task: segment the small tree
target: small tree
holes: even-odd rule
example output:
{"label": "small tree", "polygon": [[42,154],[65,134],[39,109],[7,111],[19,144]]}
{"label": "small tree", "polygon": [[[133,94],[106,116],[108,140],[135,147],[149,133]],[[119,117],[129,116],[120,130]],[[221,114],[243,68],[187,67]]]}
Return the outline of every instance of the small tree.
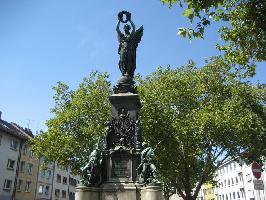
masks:
{"label": "small tree", "polygon": [[141,97],[142,107],[140,116],[142,121],[144,138],[155,150],[157,166],[161,175],[167,184],[175,187],[179,195],[186,200],[195,200],[201,187],[207,181],[212,181],[216,170],[230,157],[234,158],[238,156],[243,159],[254,160],[258,160],[265,152],[265,143],[266,139],[265,128],[266,123],[265,100],[265,90],[249,83],[235,79],[230,76],[230,68],[222,65],[219,60],[215,60],[203,68],[196,68],[192,62],[184,67],[173,69],[168,68],[164,70],[160,68],[151,75],[139,80],[139,85],[138,90]]}

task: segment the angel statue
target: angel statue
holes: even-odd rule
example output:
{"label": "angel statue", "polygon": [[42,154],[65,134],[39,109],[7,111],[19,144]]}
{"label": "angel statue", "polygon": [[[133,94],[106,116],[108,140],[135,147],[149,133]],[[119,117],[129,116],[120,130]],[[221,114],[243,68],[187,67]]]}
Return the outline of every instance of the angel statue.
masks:
{"label": "angel statue", "polygon": [[[118,22],[116,28],[119,44],[118,54],[120,55],[119,66],[119,68],[122,74],[122,76],[126,76],[132,78],[133,78],[135,69],[136,69],[136,50],[143,34],[143,26],[141,26],[137,31],[134,24],[131,20],[131,13],[130,13],[126,11],[123,11],[118,14]],[[124,28],[124,32],[123,34],[120,30],[120,22],[125,23]],[[126,23],[129,21],[130,25]],[[125,17],[126,15],[126,19],[122,19]],[[132,26],[132,31],[130,32],[131,28]]]}

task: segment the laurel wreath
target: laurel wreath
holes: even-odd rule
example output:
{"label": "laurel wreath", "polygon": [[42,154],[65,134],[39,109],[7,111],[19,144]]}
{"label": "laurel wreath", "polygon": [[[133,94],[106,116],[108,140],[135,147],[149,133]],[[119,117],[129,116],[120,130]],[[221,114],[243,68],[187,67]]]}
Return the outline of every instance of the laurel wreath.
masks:
{"label": "laurel wreath", "polygon": [[[131,21],[131,13],[127,11],[122,11],[118,13],[118,20],[122,22],[123,23],[127,23],[130,19]],[[123,16],[126,15],[126,19],[124,21]]]}

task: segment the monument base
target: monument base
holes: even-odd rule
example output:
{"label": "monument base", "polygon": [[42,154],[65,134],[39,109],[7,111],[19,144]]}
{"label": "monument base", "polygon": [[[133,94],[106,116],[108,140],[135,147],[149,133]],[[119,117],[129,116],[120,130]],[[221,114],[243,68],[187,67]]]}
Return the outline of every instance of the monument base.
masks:
{"label": "monument base", "polygon": [[76,189],[75,200],[163,200],[163,196],[162,189],[160,186],[153,186],[141,187],[141,186],[137,184],[119,183],[104,183],[100,188],[92,187],[78,186]]}

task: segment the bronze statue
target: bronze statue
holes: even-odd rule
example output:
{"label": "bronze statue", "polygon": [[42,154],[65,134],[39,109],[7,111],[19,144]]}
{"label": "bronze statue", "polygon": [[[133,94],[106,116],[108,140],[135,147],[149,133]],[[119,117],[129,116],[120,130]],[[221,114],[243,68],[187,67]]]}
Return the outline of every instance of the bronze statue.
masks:
{"label": "bronze statue", "polygon": [[98,140],[95,151],[94,149],[89,156],[89,162],[81,169],[82,171],[82,179],[81,181],[82,185],[89,186],[96,186],[100,184],[102,180],[102,176],[101,172],[102,164],[101,152],[99,147],[100,145],[100,140],[99,142]]}
{"label": "bronze statue", "polygon": [[150,147],[148,147],[144,142],[143,146],[144,148],[141,153],[141,162],[137,169],[138,174],[139,178],[139,182],[148,185],[160,185],[159,176],[158,178],[157,170],[154,164],[154,150]]}
{"label": "bronze statue", "polygon": [[[123,11],[118,14],[118,22],[116,28],[119,44],[118,54],[120,55],[119,66],[119,68],[122,74],[122,76],[125,76],[133,78],[135,69],[136,69],[136,50],[143,34],[143,26],[141,26],[137,31],[134,24],[131,19],[131,13],[130,13],[126,11]],[[120,23],[125,23],[124,28],[124,32],[123,34],[120,30]],[[125,20],[123,19],[124,15],[127,16]],[[127,24],[128,21],[131,25]],[[132,26],[132,31],[130,32],[131,28]]]}

